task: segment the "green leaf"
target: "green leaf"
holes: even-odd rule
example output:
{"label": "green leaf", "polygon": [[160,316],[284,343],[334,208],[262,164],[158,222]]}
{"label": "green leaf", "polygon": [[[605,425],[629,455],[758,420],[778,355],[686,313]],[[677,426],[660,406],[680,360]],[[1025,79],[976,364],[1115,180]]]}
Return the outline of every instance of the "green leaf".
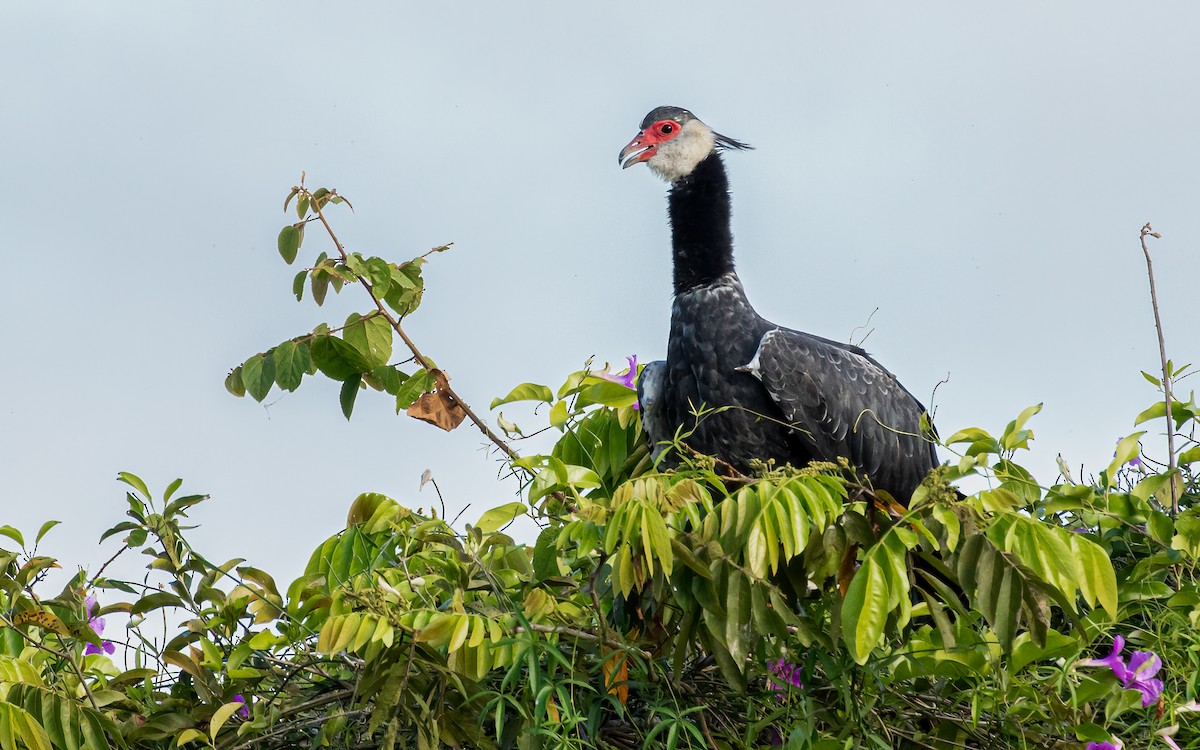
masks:
{"label": "green leaf", "polygon": [[1079,645],[1076,639],[1053,630],[1048,630],[1045,645],[1041,646],[1034,643],[1029,633],[1023,633],[1017,636],[1013,645],[1012,655],[1007,668],[1009,674],[1014,675],[1026,666],[1036,661],[1042,661],[1070,656],[1078,653]]}
{"label": "green leaf", "polygon": [[118,472],[118,480],[128,485],[141,494],[141,497],[148,500],[151,496],[147,486],[141,478],[131,473],[130,472]]}
{"label": "green leaf", "polygon": [[242,366],[238,364],[229,374],[225,380],[225,387],[229,393],[239,398],[245,395],[246,390],[242,380]]}
{"label": "green leaf", "polygon": [[129,614],[134,615],[143,614],[164,607],[179,607],[183,606],[182,600],[177,596],[168,592],[157,592],[143,597],[132,604]]}
{"label": "green leaf", "polygon": [[258,402],[262,402],[274,383],[274,363],[270,353],[253,355],[242,364],[242,381],[248,393]]}
{"label": "green leaf", "polygon": [[514,501],[486,511],[480,518],[474,526],[486,534],[494,532],[510,523],[518,516],[526,512],[527,508],[523,503]]}
{"label": "green leaf", "polygon": [[[1192,397],[1187,403],[1177,400],[1173,400],[1171,406],[1172,417],[1176,429],[1180,429],[1189,419],[1200,419],[1200,408],[1194,403],[1194,393]],[[1165,401],[1158,401],[1135,418],[1134,426],[1158,418],[1164,418],[1166,414],[1166,408]]]}
{"label": "green leaf", "polygon": [[391,355],[393,329],[386,319],[377,314],[363,317],[353,312],[347,319],[343,334],[344,340],[356,350],[367,365],[368,370],[386,364]]}
{"label": "green leaf", "polygon": [[1043,405],[1041,403],[1028,407],[1020,413],[1020,415],[1007,426],[1000,441],[1004,449],[1009,451],[1028,448],[1028,441],[1034,437],[1032,431],[1022,429],[1029,418],[1041,411]]}
{"label": "green leaf", "polygon": [[388,292],[384,298],[384,302],[396,312],[402,318],[412,313],[421,303],[424,287],[420,269],[425,260],[418,258],[411,261],[397,265],[392,265],[388,270],[390,284]]}
{"label": "green leaf", "polygon": [[55,520],[51,520],[44,523],[40,528],[35,539],[35,546],[40,542],[47,532],[55,526],[59,525],[62,522]]}
{"label": "green leaf", "polygon": [[340,390],[339,399],[342,412],[347,420],[350,420],[355,401],[359,391],[362,378],[362,374],[354,374],[344,381]]}
{"label": "green leaf", "polygon": [[308,269],[303,269],[296,274],[293,281],[292,291],[298,302],[302,300],[306,281],[309,273]]}
{"label": "green leaf", "polygon": [[316,303],[321,306],[325,300],[330,283],[331,275],[324,269],[318,268],[311,271],[311,286],[313,298]]}
{"label": "green leaf", "polygon": [[1151,537],[1162,544],[1169,546],[1174,535],[1175,530],[1174,525],[1170,517],[1163,513],[1156,511],[1152,511],[1147,522],[1147,530]]}
{"label": "green leaf", "polygon": [[580,391],[578,406],[582,407],[593,404],[599,404],[616,408],[631,406],[637,399],[637,391],[627,387],[622,384],[608,381],[602,381],[586,387]]}
{"label": "green leaf", "polygon": [[1116,619],[1118,613],[1118,599],[1116,575],[1111,561],[1103,548],[1081,535],[1073,534],[1070,540],[1070,545],[1079,587],[1085,601],[1093,608],[1097,602]]}
{"label": "green leaf", "polygon": [[1109,477],[1115,477],[1120,468],[1131,460],[1139,455],[1141,450],[1139,439],[1146,434],[1144,431],[1134,433],[1120,440],[1117,445],[1113,461],[1110,464],[1107,471]]}
{"label": "green leaf", "polygon": [[874,648],[880,643],[887,617],[889,596],[884,569],[875,561],[873,556],[868,556],[851,581],[842,605],[843,636],[851,656],[860,665],[865,664]]}
{"label": "green leaf", "polygon": [[[4,744],[5,750],[23,747],[33,750],[55,750],[46,731],[42,726],[31,714],[20,707],[6,702],[0,702],[0,743]],[[17,744],[16,739],[20,739],[21,745]]]}
{"label": "green leaf", "polygon": [[518,401],[539,401],[547,403],[553,402],[554,398],[553,392],[547,386],[529,383],[524,383],[514,388],[506,397],[493,399],[489,408],[494,410],[497,406]]}
{"label": "green leaf", "polygon": [[299,386],[303,377],[307,372],[311,364],[311,357],[308,344],[292,341],[286,341],[274,348],[272,356],[275,368],[275,380],[281,389],[291,392],[295,391]]}
{"label": "green leaf", "polygon": [[297,225],[290,225],[283,228],[278,237],[277,244],[279,252],[281,256],[287,264],[291,265],[296,259],[303,235],[303,225],[301,224],[298,228]]}
{"label": "green leaf", "polygon": [[429,391],[435,386],[435,378],[426,369],[419,369],[400,384],[396,392],[396,412],[399,413],[406,409],[424,393]]}
{"label": "green leaf", "polygon": [[569,416],[566,401],[558,401],[550,410],[549,418],[551,426],[556,427],[562,427],[567,423]]}
{"label": "green leaf", "polygon": [[318,335],[311,341],[310,352],[312,360],[320,371],[329,378],[341,382],[353,375],[368,371],[372,368],[355,348],[336,336]]}
{"label": "green leaf", "polygon": [[15,541],[20,547],[24,548],[25,544],[23,538],[23,536],[19,530],[9,525],[0,526],[0,536],[5,536]]}
{"label": "green leaf", "polygon": [[214,744],[221,729],[226,721],[235,713],[244,707],[244,703],[240,701],[233,701],[223,705],[215,711],[210,721],[209,735]]}
{"label": "green leaf", "polygon": [[540,581],[553,577],[558,576],[560,571],[558,562],[559,556],[557,545],[557,541],[560,529],[556,527],[547,527],[541,531],[535,544],[533,555],[533,568],[536,581]]}

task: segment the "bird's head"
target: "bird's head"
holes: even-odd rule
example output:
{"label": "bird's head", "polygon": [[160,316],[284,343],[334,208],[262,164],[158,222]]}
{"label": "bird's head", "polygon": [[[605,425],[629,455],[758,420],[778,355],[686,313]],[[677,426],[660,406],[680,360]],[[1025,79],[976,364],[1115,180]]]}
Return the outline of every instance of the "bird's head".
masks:
{"label": "bird's head", "polygon": [[662,106],[651,111],[642,121],[639,134],[620,152],[619,159],[623,169],[644,162],[658,175],[669,182],[674,182],[690,175],[697,165],[717,149],[751,149],[749,145],[717,133],[687,110],[672,106]]}

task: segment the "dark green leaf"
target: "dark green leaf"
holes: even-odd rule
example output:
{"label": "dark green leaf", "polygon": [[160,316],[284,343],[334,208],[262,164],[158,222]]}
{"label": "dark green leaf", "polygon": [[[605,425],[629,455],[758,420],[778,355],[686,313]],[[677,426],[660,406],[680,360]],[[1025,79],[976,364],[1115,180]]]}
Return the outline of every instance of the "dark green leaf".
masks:
{"label": "dark green leaf", "polygon": [[272,357],[275,365],[275,380],[281,389],[292,392],[298,388],[311,363],[311,359],[308,346],[303,343],[297,343],[293,341],[286,341],[277,346],[273,351]]}
{"label": "dark green leaf", "polygon": [[298,272],[294,277],[292,289],[294,295],[298,301],[302,300],[306,279],[309,273],[307,269]]}
{"label": "dark green leaf", "polygon": [[175,514],[180,513],[190,507],[208,499],[209,495],[190,495],[181,497],[167,505],[163,512],[164,516],[170,517]]}
{"label": "dark green leaf", "polygon": [[540,581],[559,575],[557,540],[561,529],[554,527],[548,527],[541,531],[535,545],[533,555],[533,568],[535,576],[535,580]]}
{"label": "dark green leaf", "polygon": [[330,281],[330,275],[325,269],[315,269],[311,274],[311,286],[314,301],[321,307],[326,297]]}
{"label": "dark green leaf", "polygon": [[279,234],[277,242],[278,250],[281,256],[288,265],[292,264],[296,259],[301,242],[302,236],[302,229],[294,225],[290,225],[283,228]]}
{"label": "dark green leaf", "polygon": [[164,607],[182,607],[184,602],[177,596],[168,592],[157,592],[143,597],[134,603],[129,611],[131,615],[143,614],[150,611]]}
{"label": "dark green leaf", "polygon": [[382,391],[394,396],[398,391],[402,383],[407,379],[407,375],[393,366],[382,366],[374,369],[368,373],[364,373],[364,381],[371,387],[378,391]]}
{"label": "dark green leaf", "polygon": [[268,393],[274,383],[274,363],[270,353],[253,355],[242,364],[242,381],[247,392],[257,401],[261,403]]}
{"label": "dark green leaf", "polygon": [[313,338],[310,347],[310,354],[313,361],[322,373],[333,380],[344,381],[352,375],[372,369],[353,346],[334,336],[320,335]]}
{"label": "dark green leaf", "polygon": [[356,373],[344,381],[340,391],[339,400],[343,414],[348,421],[351,417],[356,398],[359,391],[362,378],[361,374]]}

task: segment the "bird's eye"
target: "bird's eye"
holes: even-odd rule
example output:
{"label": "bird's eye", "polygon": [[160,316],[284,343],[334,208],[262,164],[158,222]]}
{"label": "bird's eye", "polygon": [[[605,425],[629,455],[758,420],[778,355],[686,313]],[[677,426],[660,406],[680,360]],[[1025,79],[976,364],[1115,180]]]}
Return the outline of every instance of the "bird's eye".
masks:
{"label": "bird's eye", "polygon": [[675,125],[671,123],[665,123],[659,126],[659,132],[663,135],[668,135],[675,131]]}

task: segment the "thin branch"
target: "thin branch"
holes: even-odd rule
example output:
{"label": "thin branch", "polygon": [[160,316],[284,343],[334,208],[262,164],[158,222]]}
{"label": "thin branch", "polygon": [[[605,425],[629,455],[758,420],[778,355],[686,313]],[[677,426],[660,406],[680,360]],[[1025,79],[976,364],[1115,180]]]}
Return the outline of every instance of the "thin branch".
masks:
{"label": "thin branch", "polygon": [[348,718],[368,714],[372,709],[359,709],[320,717],[289,725],[262,735],[254,737],[239,745],[235,746],[233,750],[244,750],[264,741],[295,731],[322,724],[334,718]]}
{"label": "thin branch", "polygon": [[[393,316],[374,292],[369,282],[359,274],[355,277],[372,298],[380,315],[384,317],[412,353],[415,360],[423,369],[432,374],[436,368],[420,351],[403,329],[399,319]],[[459,406],[480,431],[512,461],[517,461],[520,457],[501,437],[496,434],[446,382],[444,386],[439,388]],[[325,216],[319,201],[312,201],[311,207],[325,228],[335,245],[343,262],[347,261],[348,257],[343,245],[337,237]]]}
{"label": "thin branch", "polygon": [[86,588],[93,588],[101,576],[106,568],[122,554],[131,548],[128,544],[125,544],[101,566],[94,576],[89,581]]}
{"label": "thin branch", "polygon": [[1163,329],[1157,297],[1151,257],[1147,244],[1147,237],[1161,238],[1159,234],[1153,231],[1150,223],[1146,223],[1140,231],[1140,244],[1144,254],[1148,273],[1152,305],[1155,321],[1163,377],[1162,381],[1165,403],[1165,416],[1167,423],[1168,461],[1168,469],[1171,485],[1171,514],[1173,518],[1178,515],[1179,488],[1174,441],[1173,399],[1171,388],[1171,374],[1166,352]]}
{"label": "thin branch", "polygon": [[[615,650],[624,650],[631,647],[611,638],[604,638],[588,632],[565,626],[551,626],[531,623],[526,626],[518,626],[513,629],[513,634],[519,634],[528,631],[534,631],[543,633],[565,635],[606,645]],[[652,653],[634,648],[645,659],[653,659]]]}
{"label": "thin branch", "polygon": [[101,711],[88,684],[85,676],[77,662],[71,653],[65,650],[61,651],[51,648],[17,627],[15,623],[0,613],[0,624],[7,628],[11,629],[33,646],[38,649],[67,662],[78,679],[89,702],[94,710]]}

